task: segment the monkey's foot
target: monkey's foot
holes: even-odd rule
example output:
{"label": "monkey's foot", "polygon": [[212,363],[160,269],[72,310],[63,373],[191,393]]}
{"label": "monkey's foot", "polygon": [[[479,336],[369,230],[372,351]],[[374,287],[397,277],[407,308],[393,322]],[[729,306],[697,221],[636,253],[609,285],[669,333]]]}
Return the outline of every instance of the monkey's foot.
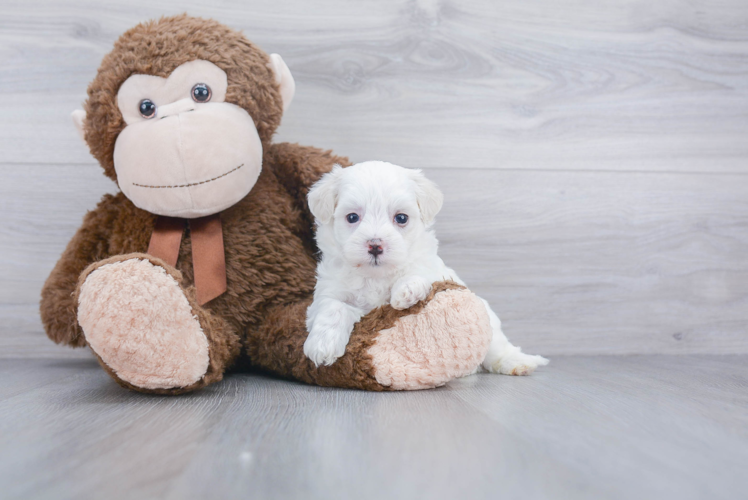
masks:
{"label": "monkey's foot", "polygon": [[79,286],[78,304],[78,319],[90,347],[115,376],[135,388],[148,390],[182,388],[195,384],[206,374],[209,366],[209,350],[207,338],[188,299],[175,277],[164,268],[145,258],[130,258],[104,264],[90,272]]}
{"label": "monkey's foot", "polygon": [[474,373],[487,353],[492,334],[488,315],[482,301],[467,289],[450,283],[435,284],[430,296],[420,304],[426,303],[419,311],[400,317],[391,328],[381,331],[367,353],[371,356],[376,380],[383,386],[397,390],[411,390],[438,387],[453,379]]}

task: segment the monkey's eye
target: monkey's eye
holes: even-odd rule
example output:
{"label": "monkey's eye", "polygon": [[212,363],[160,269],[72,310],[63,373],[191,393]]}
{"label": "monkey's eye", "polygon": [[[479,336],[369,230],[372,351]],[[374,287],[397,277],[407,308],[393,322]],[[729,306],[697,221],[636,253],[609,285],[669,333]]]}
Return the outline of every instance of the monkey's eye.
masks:
{"label": "monkey's eye", "polygon": [[146,118],[146,119],[154,117],[156,113],[156,105],[152,101],[148,99],[143,99],[139,104],[139,111],[142,117]]}
{"label": "monkey's eye", "polygon": [[191,94],[194,101],[197,102],[204,103],[209,101],[212,95],[211,89],[208,85],[201,83],[197,83],[192,89]]}
{"label": "monkey's eye", "polygon": [[408,221],[408,215],[401,213],[400,213],[396,215],[394,219],[397,224],[401,225],[405,225]]}
{"label": "monkey's eye", "polygon": [[353,224],[359,221],[359,215],[355,213],[351,213],[346,216],[347,223],[348,222],[352,224]]}

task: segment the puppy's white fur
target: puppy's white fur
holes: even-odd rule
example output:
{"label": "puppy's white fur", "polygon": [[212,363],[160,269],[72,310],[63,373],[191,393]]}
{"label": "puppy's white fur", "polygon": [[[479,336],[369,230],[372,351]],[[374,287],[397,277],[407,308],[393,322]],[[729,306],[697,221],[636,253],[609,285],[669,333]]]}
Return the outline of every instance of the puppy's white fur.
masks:
{"label": "puppy's white fur", "polygon": [[[337,166],[312,187],[308,197],[309,207],[317,222],[316,241],[323,255],[318,267],[314,299],[307,312],[308,337],[304,345],[304,353],[317,365],[329,365],[344,354],[354,324],[364,315],[376,307],[389,303],[396,309],[407,309],[427,296],[434,281],[450,280],[465,285],[453,270],[447,267],[437,254],[438,242],[432,228],[434,218],[441,208],[443,196],[435,184],[427,179],[420,170],[407,169],[385,162],[371,161],[344,168]],[[539,366],[547,364],[548,360],[540,356],[524,354],[507,340],[501,329],[501,323],[486,301],[482,299],[486,307],[493,332],[491,344],[482,365],[489,372],[526,376]]]}

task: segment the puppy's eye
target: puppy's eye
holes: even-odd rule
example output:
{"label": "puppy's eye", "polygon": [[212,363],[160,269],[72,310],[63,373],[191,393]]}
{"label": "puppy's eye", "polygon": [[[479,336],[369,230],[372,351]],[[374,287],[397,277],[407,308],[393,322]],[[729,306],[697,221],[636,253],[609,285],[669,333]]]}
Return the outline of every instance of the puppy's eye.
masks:
{"label": "puppy's eye", "polygon": [[408,215],[401,213],[400,213],[396,215],[394,219],[397,224],[402,225],[406,224],[408,221]]}
{"label": "puppy's eye", "polygon": [[358,215],[355,213],[351,213],[346,216],[347,223],[348,222],[352,224],[353,224],[359,221],[359,215]]}
{"label": "puppy's eye", "polygon": [[200,83],[195,85],[192,89],[191,94],[194,101],[197,102],[204,103],[209,101],[212,95],[211,90],[209,86],[205,84]]}
{"label": "puppy's eye", "polygon": [[147,118],[145,119],[151,118],[155,116],[156,110],[156,105],[152,101],[148,99],[143,99],[139,104],[139,111],[142,117]]}

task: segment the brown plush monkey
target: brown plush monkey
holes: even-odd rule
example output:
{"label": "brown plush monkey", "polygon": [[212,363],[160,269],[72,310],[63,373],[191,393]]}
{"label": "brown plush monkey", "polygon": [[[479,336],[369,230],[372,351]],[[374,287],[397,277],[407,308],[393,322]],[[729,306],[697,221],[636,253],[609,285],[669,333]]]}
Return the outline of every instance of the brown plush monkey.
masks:
{"label": "brown plush monkey", "polygon": [[84,111],[74,113],[74,119],[105,174],[117,182],[121,192],[107,196],[87,215],[42,290],[41,316],[48,335],[53,341],[76,347],[90,346],[104,369],[121,385],[138,391],[174,394],[196,389],[220,380],[230,367],[249,366],[308,383],[373,390],[416,389],[434,387],[476,370],[487,350],[491,332],[483,305],[472,293],[452,283],[435,284],[430,297],[407,311],[396,311],[387,306],[371,312],[355,328],[345,355],[330,366],[317,367],[303,355],[306,311],[314,288],[316,266],[313,221],[305,200],[309,187],[335,163],[347,164],[347,160],[315,148],[286,143],[274,144],[270,141],[295,90],[290,72],[279,55],[268,56],[238,33],[216,22],[183,15],[137,25],[119,38],[89,87]]}

